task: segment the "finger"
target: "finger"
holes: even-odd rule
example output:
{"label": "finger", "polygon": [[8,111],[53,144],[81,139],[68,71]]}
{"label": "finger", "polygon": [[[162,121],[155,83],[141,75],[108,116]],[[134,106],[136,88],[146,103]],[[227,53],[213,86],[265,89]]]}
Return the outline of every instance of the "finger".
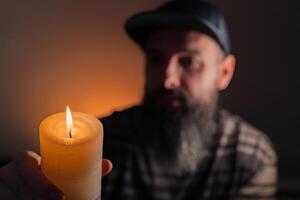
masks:
{"label": "finger", "polygon": [[103,159],[102,162],[102,176],[104,176],[108,174],[112,170],[113,166],[113,165],[111,161],[107,159]]}
{"label": "finger", "polygon": [[15,157],[15,162],[17,171],[23,181],[28,187],[32,189],[34,193],[35,193],[41,197],[46,199],[57,200],[63,199],[63,195],[61,191],[53,184],[46,178],[39,168],[40,158],[40,156],[35,153],[31,151],[27,151],[19,153]]}

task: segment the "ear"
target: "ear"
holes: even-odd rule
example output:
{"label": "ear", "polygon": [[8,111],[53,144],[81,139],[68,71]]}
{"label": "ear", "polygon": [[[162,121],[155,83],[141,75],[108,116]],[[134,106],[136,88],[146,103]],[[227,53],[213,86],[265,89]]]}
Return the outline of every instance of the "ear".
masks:
{"label": "ear", "polygon": [[223,60],[220,65],[218,78],[217,87],[220,91],[226,89],[231,81],[232,78],[235,70],[236,59],[234,55],[230,54],[229,53]]}

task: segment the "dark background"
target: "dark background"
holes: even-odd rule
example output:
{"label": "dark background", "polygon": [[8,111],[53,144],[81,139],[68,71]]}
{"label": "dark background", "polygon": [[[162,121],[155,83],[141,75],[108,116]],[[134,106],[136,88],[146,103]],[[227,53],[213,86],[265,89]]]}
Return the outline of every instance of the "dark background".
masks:
{"label": "dark background", "polygon": [[237,67],[235,76],[231,85],[226,92],[222,92],[222,104],[234,112],[238,113],[248,121],[265,132],[272,140],[278,155],[279,161],[280,186],[287,188],[297,188],[300,192],[300,163],[299,98],[299,89],[300,83],[299,79],[300,39],[300,1],[288,0],[249,0],[245,1],[233,0],[216,0],[215,2],[222,8],[228,22],[231,34],[233,51],[237,58]]}

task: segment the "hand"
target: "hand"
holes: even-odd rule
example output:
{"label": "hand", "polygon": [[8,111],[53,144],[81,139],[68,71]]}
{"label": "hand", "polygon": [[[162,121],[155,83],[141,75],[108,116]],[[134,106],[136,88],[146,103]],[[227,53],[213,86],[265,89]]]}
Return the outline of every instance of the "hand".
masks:
{"label": "hand", "polygon": [[[16,155],[10,163],[0,168],[0,199],[13,200],[23,200],[32,199],[43,200],[41,199],[50,200],[59,200],[63,199],[63,193],[43,175],[40,169],[40,156],[35,153],[31,151],[26,151]],[[109,160],[103,159],[102,164],[102,172],[103,176],[109,173],[112,169],[112,164]]]}

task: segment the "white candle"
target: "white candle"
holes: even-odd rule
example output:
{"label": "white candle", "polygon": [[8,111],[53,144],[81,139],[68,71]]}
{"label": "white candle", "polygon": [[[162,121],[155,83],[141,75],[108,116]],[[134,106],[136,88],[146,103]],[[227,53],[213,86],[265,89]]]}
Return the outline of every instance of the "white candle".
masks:
{"label": "white candle", "polygon": [[71,112],[67,113],[67,117],[65,113],[58,113],[50,116],[43,120],[40,126],[40,142],[41,164],[41,168],[46,177],[65,193],[66,200],[93,200],[100,197],[101,185],[101,171],[103,132],[103,127],[100,121],[94,117],[84,113],[74,112],[71,117]]}

